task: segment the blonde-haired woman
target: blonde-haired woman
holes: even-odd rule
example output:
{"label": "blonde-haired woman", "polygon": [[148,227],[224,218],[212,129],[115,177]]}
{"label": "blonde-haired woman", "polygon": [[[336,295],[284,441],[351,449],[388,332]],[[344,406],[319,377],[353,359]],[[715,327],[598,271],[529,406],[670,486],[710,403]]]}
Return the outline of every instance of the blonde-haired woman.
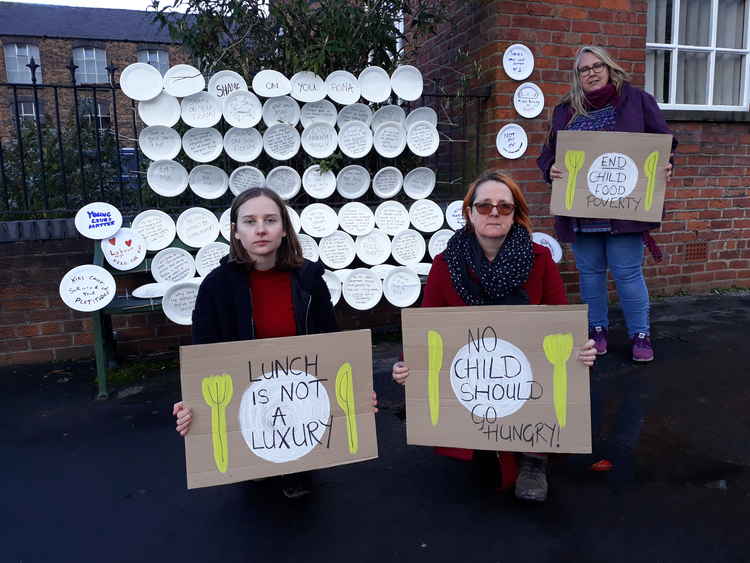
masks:
{"label": "blonde-haired woman", "polygon": [[[648,362],[655,358],[650,338],[649,297],[642,270],[644,242],[659,260],[660,255],[648,232],[660,224],[612,219],[588,219],[557,216],[555,220],[556,233],[561,241],[572,243],[579,276],[582,300],[589,305],[589,335],[596,341],[597,354],[607,353],[608,307],[607,270],[611,271],[614,278],[632,346],[632,359],[637,362]],[[671,133],[654,97],[629,83],[628,73],[609,56],[605,49],[597,46],[585,46],[578,51],[572,73],[570,91],[554,109],[548,139],[537,162],[547,182],[564,177],[562,169],[554,163],[558,130],[618,131],[622,132]],[[671,163],[664,170],[668,181],[672,167]],[[672,150],[678,145],[674,139]]]}

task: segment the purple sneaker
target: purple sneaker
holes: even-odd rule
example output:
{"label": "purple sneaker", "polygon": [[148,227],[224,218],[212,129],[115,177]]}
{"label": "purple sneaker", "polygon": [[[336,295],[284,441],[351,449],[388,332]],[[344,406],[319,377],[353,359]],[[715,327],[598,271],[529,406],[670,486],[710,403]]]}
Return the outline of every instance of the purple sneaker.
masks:
{"label": "purple sneaker", "polygon": [[589,328],[589,338],[594,340],[597,355],[605,355],[607,352],[607,336],[608,332],[607,329],[600,326],[595,326]]}
{"label": "purple sneaker", "polygon": [[654,358],[654,354],[649,335],[645,333],[637,333],[632,340],[632,359],[636,362],[651,362]]}

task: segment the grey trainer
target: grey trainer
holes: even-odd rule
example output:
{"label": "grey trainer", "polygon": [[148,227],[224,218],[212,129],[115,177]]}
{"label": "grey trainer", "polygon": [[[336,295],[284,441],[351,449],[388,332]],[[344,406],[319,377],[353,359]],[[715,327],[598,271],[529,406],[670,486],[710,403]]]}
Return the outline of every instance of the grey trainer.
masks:
{"label": "grey trainer", "polygon": [[519,474],[516,481],[515,490],[516,497],[522,500],[531,501],[542,502],[546,500],[548,490],[547,475],[547,460],[546,456],[540,457],[521,454]]}

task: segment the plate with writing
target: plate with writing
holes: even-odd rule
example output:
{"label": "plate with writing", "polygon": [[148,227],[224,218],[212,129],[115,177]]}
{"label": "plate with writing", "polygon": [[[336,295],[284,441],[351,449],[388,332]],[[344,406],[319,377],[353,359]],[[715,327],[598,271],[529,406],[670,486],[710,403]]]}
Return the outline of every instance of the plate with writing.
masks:
{"label": "plate with writing", "polygon": [[184,192],[188,185],[188,171],[179,163],[172,160],[157,160],[149,165],[147,172],[147,181],[152,190],[159,195],[165,197],[174,197],[179,195]]}
{"label": "plate with writing", "polygon": [[337,117],[337,110],[333,103],[328,100],[320,100],[315,102],[305,103],[301,109],[300,120],[303,128],[307,128],[313,123],[321,122],[326,123],[332,126],[336,125]]}
{"label": "plate with writing", "polygon": [[214,269],[219,266],[221,259],[229,254],[230,248],[228,244],[216,241],[208,244],[200,248],[196,254],[195,259],[196,270],[199,276],[204,277],[210,273]]}
{"label": "plate with writing", "polygon": [[130,270],[138,266],[145,258],[147,251],[146,241],[141,236],[138,232],[130,228],[123,227],[110,237],[101,240],[100,245],[104,256],[109,265],[118,270],[125,271]]}
{"label": "plate with writing", "polygon": [[382,124],[389,122],[394,122],[402,124],[405,124],[406,115],[404,109],[399,106],[392,104],[381,107],[375,112],[371,123],[371,127],[375,132]]}
{"label": "plate with writing", "polygon": [[400,264],[406,266],[420,262],[424,256],[426,249],[426,245],[425,240],[422,234],[412,229],[407,229],[394,236],[391,245],[393,258]]}
{"label": "plate with writing", "polygon": [[504,126],[498,133],[496,139],[496,144],[498,152],[504,157],[510,159],[518,159],[524,154],[528,146],[528,140],[525,130],[518,124],[512,123]]}
{"label": "plate with writing", "polygon": [[151,262],[151,274],[157,283],[174,283],[193,278],[196,272],[196,264],[192,255],[185,249],[174,247],[169,247],[158,252],[153,258]]}
{"label": "plate with writing", "polygon": [[522,84],[516,89],[513,100],[515,109],[522,117],[529,118],[533,118],[539,115],[544,110],[544,96],[540,87],[533,83],[527,82]]}
{"label": "plate with writing", "polygon": [[362,262],[371,266],[379,265],[388,260],[391,253],[391,240],[385,232],[376,228],[364,235],[358,236],[356,240],[356,252],[358,257]]}
{"label": "plate with writing", "polygon": [[220,232],[222,236],[225,240],[230,241],[231,231],[231,208],[227,208],[222,214],[219,219]]}
{"label": "plate with writing", "polygon": [[228,95],[224,102],[223,111],[224,118],[228,124],[234,127],[245,128],[253,127],[260,122],[262,115],[262,104],[255,94],[251,92],[243,90],[237,90]]}
{"label": "plate with writing", "polygon": [[276,70],[267,69],[261,71],[255,75],[252,81],[252,88],[255,93],[264,97],[269,98],[288,95],[291,91],[291,84],[288,78]]}
{"label": "plate with writing", "polygon": [[291,87],[291,96],[295,99],[301,102],[315,102],[324,99],[326,95],[326,90],[325,83],[321,77],[310,71],[301,71],[293,75],[290,81]]}
{"label": "plate with writing", "polygon": [[138,143],[142,153],[149,159],[153,161],[174,159],[179,153],[182,146],[181,139],[179,133],[170,127],[157,125],[145,127],[139,134]]}
{"label": "plate with writing", "polygon": [[350,121],[341,126],[338,136],[338,144],[342,153],[351,158],[361,158],[367,155],[370,151],[373,145],[373,136],[371,130],[364,122],[358,121]]}
{"label": "plate with writing", "polygon": [[263,139],[260,133],[254,128],[245,128],[231,127],[224,135],[223,142],[224,150],[229,157],[238,162],[244,163],[256,160],[262,152],[263,148]]}
{"label": "plate with writing", "polygon": [[266,186],[276,192],[283,200],[289,200],[298,194],[301,188],[301,179],[299,174],[295,169],[288,166],[278,166],[271,170],[266,177]]}
{"label": "plate with writing", "polygon": [[235,196],[248,189],[255,187],[264,187],[266,179],[262,171],[255,167],[251,166],[241,166],[234,170],[229,177],[229,187],[231,191]]}
{"label": "plate with writing", "polygon": [[383,291],[386,298],[392,305],[402,308],[410,306],[417,301],[421,292],[421,283],[418,275],[412,269],[402,266],[392,269],[386,276],[383,281]]}
{"label": "plate with writing", "polygon": [[319,240],[320,260],[328,267],[334,269],[340,269],[349,266],[356,256],[355,245],[354,241],[348,233],[338,230]]}
{"label": "plate with writing", "polygon": [[304,151],[312,157],[318,159],[324,159],[332,155],[338,145],[338,136],[334,127],[326,123],[318,122],[311,124],[305,128],[301,136],[301,144]]}
{"label": "plate with writing", "polygon": [[358,101],[361,93],[359,83],[354,75],[347,71],[341,70],[337,70],[328,75],[325,82],[328,97],[334,101],[342,105],[347,105],[352,104]]}
{"label": "plate with writing", "polygon": [[513,44],[506,49],[503,55],[503,68],[508,77],[514,80],[524,80],[530,76],[534,67],[534,58],[533,54],[529,48],[522,44]]}
{"label": "plate with writing", "polygon": [[176,283],[170,286],[166,291],[162,300],[162,308],[166,316],[173,322],[180,325],[188,326],[192,324],[192,314],[197,296],[199,287],[199,281],[188,280]]}
{"label": "plate with writing", "polygon": [[403,186],[404,192],[411,198],[416,200],[427,198],[432,192],[436,184],[436,175],[434,171],[427,167],[420,167],[410,170],[404,179]]}
{"label": "plate with writing", "polygon": [[345,301],[353,308],[359,310],[369,310],[375,307],[381,299],[383,290],[380,278],[368,268],[357,268],[351,272],[343,283],[342,293]]}
{"label": "plate with writing", "polygon": [[178,64],[170,68],[165,74],[163,78],[164,88],[168,94],[179,98],[183,98],[202,91],[205,87],[206,83],[204,77],[198,69],[190,65],[184,64]]}
{"label": "plate with writing", "polygon": [[381,229],[388,234],[392,236],[397,234],[403,230],[409,229],[410,223],[409,212],[403,204],[397,201],[387,201],[380,204],[376,209],[374,214],[377,227]]}
{"label": "plate with writing", "polygon": [[306,259],[312,262],[317,262],[320,256],[318,244],[311,236],[303,233],[298,233],[297,237],[301,247],[303,256]]}
{"label": "plate with writing", "polygon": [[340,208],[338,214],[340,227],[349,234],[356,236],[365,235],[375,228],[375,219],[372,210],[366,205],[360,202],[349,202]]}
{"label": "plate with writing", "polygon": [[268,128],[263,135],[263,143],[265,152],[272,158],[279,161],[288,160],[295,156],[299,150],[301,141],[299,132],[293,126],[279,123]]}
{"label": "plate with writing", "polygon": [[434,109],[428,106],[425,106],[416,108],[410,112],[406,118],[405,125],[407,132],[411,126],[420,121],[426,121],[433,127],[437,127],[437,123],[438,119],[437,114]]}
{"label": "plate with writing", "polygon": [[439,146],[440,139],[437,129],[428,122],[424,121],[420,121],[413,124],[409,129],[407,135],[407,144],[412,153],[418,156],[423,157],[430,156],[436,152]]}
{"label": "plate with writing", "polygon": [[176,236],[176,226],[174,220],[167,214],[161,210],[153,209],[149,209],[138,214],[133,220],[131,224],[131,228],[140,234],[146,242],[147,251],[158,251],[170,245]]}
{"label": "plate with writing", "polygon": [[299,122],[300,116],[300,108],[296,100],[289,96],[278,96],[280,97],[270,98],[263,104],[262,115],[264,124],[268,127],[280,123],[295,126]]}
{"label": "plate with writing", "polygon": [[291,207],[287,205],[286,207],[293,229],[296,233],[300,233],[301,229],[301,223],[299,215],[296,210]]}
{"label": "plate with writing", "polygon": [[218,99],[207,92],[203,91],[181,99],[181,117],[184,123],[191,127],[212,127],[218,123],[222,116],[222,104]]}
{"label": "plate with writing", "polygon": [[331,298],[331,303],[335,306],[338,302],[341,296],[342,286],[342,282],[333,272],[329,270],[325,270],[323,277],[326,284],[328,288]]}
{"label": "plate with writing", "polygon": [[401,189],[403,182],[403,175],[399,169],[391,166],[380,169],[373,178],[372,182],[373,190],[377,196],[383,199],[394,197]]}
{"label": "plate with writing", "polygon": [[225,171],[217,166],[209,165],[198,165],[191,170],[188,179],[189,185],[192,191],[201,198],[208,199],[217,199],[226,193],[228,186],[228,177]]}
{"label": "plate with writing", "polygon": [[330,197],[334,192],[336,188],[336,178],[332,170],[328,170],[322,173],[319,165],[312,165],[305,170],[302,177],[302,184],[305,192],[316,199],[324,199]]}
{"label": "plate with writing", "polygon": [[180,214],[176,223],[178,237],[187,246],[198,248],[216,240],[219,235],[219,224],[218,219],[214,213],[207,209],[199,207],[194,207],[186,210]]}
{"label": "plate with writing", "polygon": [[406,146],[407,142],[407,135],[406,131],[401,123],[393,122],[386,122],[379,126],[375,131],[373,144],[376,152],[385,158],[395,158],[401,154]]}
{"label": "plate with writing", "polygon": [[248,86],[244,78],[236,72],[229,70],[221,70],[213,75],[209,80],[207,89],[209,94],[213,96],[218,100],[223,101],[228,98],[231,93],[238,91],[248,91]]}
{"label": "plate with writing", "polygon": [[101,266],[86,264],[70,269],[63,277],[59,286],[59,294],[64,303],[72,309],[84,312],[92,312],[103,308],[111,302],[116,292],[116,283],[111,273]]}
{"label": "plate with writing", "polygon": [[336,187],[338,194],[347,199],[357,199],[366,193],[369,187],[371,179],[368,170],[362,166],[358,165],[348,165],[340,170],[336,179]]}
{"label": "plate with writing", "polygon": [[438,204],[431,200],[425,199],[421,199],[414,202],[409,209],[409,213],[411,224],[419,231],[431,233],[436,231],[441,228],[444,222],[444,216],[443,211]]}
{"label": "plate with writing", "polygon": [[99,240],[112,236],[122,227],[123,220],[120,211],[114,206],[105,202],[94,202],[86,205],[79,209],[75,217],[74,221],[77,231],[83,236],[90,239]]}
{"label": "plate with writing", "polygon": [[563,252],[561,245],[554,237],[542,232],[534,232],[532,235],[532,240],[536,243],[549,249],[551,253],[554,262],[558,263],[562,260]]}
{"label": "plate with writing", "polygon": [[446,221],[449,227],[455,231],[460,230],[464,226],[466,221],[463,215],[463,200],[457,200],[450,203],[446,208],[445,214],[446,216]]}
{"label": "plate with writing", "polygon": [[339,129],[346,123],[350,121],[359,121],[364,123],[369,127],[373,117],[373,113],[368,105],[361,103],[355,103],[343,107],[338,115],[337,122]]}
{"label": "plate with writing", "polygon": [[339,228],[338,217],[335,211],[327,205],[320,203],[314,203],[305,207],[300,214],[302,229],[309,235],[317,238],[321,238],[330,235]]}
{"label": "plate with writing", "polygon": [[212,162],[221,155],[223,148],[223,138],[220,132],[214,128],[191,128],[183,135],[182,142],[184,152],[188,157],[197,162],[204,163]]}
{"label": "plate with writing", "polygon": [[453,230],[449,229],[440,229],[433,234],[430,239],[428,245],[428,251],[432,260],[439,254],[443,252],[447,246],[449,239],[455,234]]}

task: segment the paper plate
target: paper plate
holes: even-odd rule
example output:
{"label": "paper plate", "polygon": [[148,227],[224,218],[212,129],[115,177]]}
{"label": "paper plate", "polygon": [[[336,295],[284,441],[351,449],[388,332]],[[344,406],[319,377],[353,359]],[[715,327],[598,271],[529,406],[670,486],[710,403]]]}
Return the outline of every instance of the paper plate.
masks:
{"label": "paper plate", "polygon": [[321,173],[319,165],[314,165],[307,168],[303,174],[302,179],[302,184],[305,192],[315,199],[324,199],[329,197],[335,192],[336,186],[336,179],[335,175],[331,170]]}
{"label": "paper plate", "polygon": [[188,157],[197,162],[204,163],[212,162],[221,155],[223,147],[223,138],[220,132],[214,128],[191,128],[183,135],[182,142],[183,150]]}
{"label": "paper plate", "polygon": [[262,115],[262,106],[260,101],[254,93],[243,90],[238,90],[231,93],[224,101],[223,114],[224,118],[228,124],[234,127],[245,128],[253,127],[260,122]]}
{"label": "paper plate", "polygon": [[335,306],[338,302],[341,296],[342,282],[333,272],[329,270],[325,270],[323,277],[326,284],[328,288],[331,298],[331,303]]}
{"label": "paper plate", "polygon": [[342,153],[351,158],[361,158],[367,155],[370,151],[373,145],[373,137],[372,132],[368,126],[363,122],[359,121],[349,121],[342,126],[338,135],[338,145]]}
{"label": "paper plate", "polygon": [[166,290],[162,300],[162,307],[165,314],[171,321],[177,324],[187,326],[192,324],[192,315],[199,288],[199,282],[195,281],[182,281],[172,285]]}
{"label": "paper plate", "polygon": [[504,157],[510,159],[516,159],[522,157],[528,146],[528,141],[527,136],[523,128],[519,124],[511,123],[503,127],[498,133],[496,139],[496,146],[499,153]]}
{"label": "paper plate", "polygon": [[397,67],[391,76],[391,86],[394,92],[399,98],[409,101],[414,101],[421,97],[423,90],[423,79],[420,71],[416,68],[410,65],[402,65]]}
{"label": "paper plate", "polygon": [[300,233],[301,229],[301,223],[299,215],[293,208],[287,205],[286,207],[289,217],[292,226],[295,233]]}
{"label": "paper plate", "polygon": [[347,105],[352,104],[358,101],[360,97],[360,87],[356,77],[348,71],[340,70],[332,72],[328,75],[325,81],[325,85],[328,97],[334,101],[342,105]]}
{"label": "paper plate", "polygon": [[421,283],[418,275],[411,269],[403,266],[395,268],[389,272],[383,281],[383,291],[384,295],[389,302],[395,306],[401,308],[408,307],[417,301],[421,292]]}
{"label": "paper plate", "polygon": [[447,206],[445,214],[448,226],[455,231],[460,230],[465,224],[465,220],[462,213],[463,207],[463,200],[457,200],[452,202]]}
{"label": "paper plate", "polygon": [[278,96],[280,97],[270,98],[263,104],[262,115],[264,124],[268,127],[279,123],[296,126],[300,118],[300,108],[297,102],[291,96]]}
{"label": "paper plate", "polygon": [[346,280],[353,270],[352,269],[344,268],[346,269],[335,270],[333,273],[342,283]]}
{"label": "paper plate", "polygon": [[311,237],[303,233],[297,235],[302,251],[303,257],[312,262],[317,262],[320,256],[317,242]]}
{"label": "paper plate", "polygon": [[364,69],[359,75],[358,80],[362,97],[370,102],[376,103],[380,103],[388,99],[391,93],[391,84],[389,74],[383,69],[376,66],[371,66]]}
{"label": "paper plate", "polygon": [[265,152],[273,159],[281,161],[290,159],[298,153],[300,146],[300,134],[293,126],[284,124],[277,124],[268,128],[263,135],[263,144]]}
{"label": "paper plate", "polygon": [[381,280],[384,280],[388,273],[397,267],[393,265],[389,264],[379,264],[370,267],[370,270],[374,272]]}
{"label": "paper plate", "polygon": [[180,214],[176,223],[177,235],[184,244],[191,247],[200,248],[216,240],[219,234],[219,223],[217,218],[214,213],[207,209],[198,207],[194,207],[186,210]]}
{"label": "paper plate", "polygon": [[393,257],[400,265],[409,265],[419,263],[425,255],[426,245],[423,235],[415,230],[407,229],[394,236],[391,244]]}
{"label": "paper plate", "polygon": [[161,196],[168,197],[174,197],[181,194],[187,187],[188,183],[188,171],[179,163],[172,160],[158,160],[150,164],[147,173],[147,182],[153,191]]}
{"label": "paper plate", "polygon": [[147,158],[153,161],[174,159],[179,154],[181,147],[181,139],[179,133],[170,127],[157,125],[155,126],[148,126],[141,130],[138,140],[138,144],[141,151]]}
{"label": "paper plate", "polygon": [[74,221],[77,231],[84,237],[95,240],[100,240],[114,235],[122,226],[123,220],[120,211],[114,206],[108,203],[102,202],[94,202],[81,207],[76,214]]}
{"label": "paper plate", "polygon": [[197,272],[199,276],[204,277],[214,269],[219,266],[221,259],[229,254],[230,248],[228,244],[221,242],[212,242],[198,249],[195,258],[195,263]]}
{"label": "paper plate", "polygon": [[161,283],[157,282],[152,282],[140,286],[134,289],[131,294],[134,297],[144,299],[148,299],[161,298],[169,287],[174,284],[170,282],[165,282]]}
{"label": "paper plate", "polygon": [[530,49],[522,44],[515,44],[508,47],[503,54],[503,67],[506,74],[513,80],[524,80],[530,76],[534,67],[534,57]]}
{"label": "paper plate", "polygon": [[404,179],[403,186],[404,192],[411,198],[416,200],[427,198],[432,192],[436,183],[436,174],[432,169],[425,167],[421,167],[410,170]]}
{"label": "paper plate", "polygon": [[443,211],[438,204],[431,200],[425,199],[415,201],[410,207],[409,214],[411,224],[419,231],[431,233],[436,231],[441,228],[444,222],[444,216]]}
{"label": "paper plate", "polygon": [[424,276],[428,276],[432,267],[432,263],[421,262],[419,263],[410,265],[408,268],[415,272],[417,275]]}
{"label": "paper plate", "polygon": [[360,236],[365,235],[375,228],[375,219],[372,210],[366,205],[360,202],[349,202],[340,208],[338,214],[340,228],[350,234],[356,236]]}
{"label": "paper plate", "polygon": [[188,178],[188,182],[191,189],[196,195],[202,198],[211,200],[216,199],[222,196],[226,193],[228,186],[228,177],[225,171],[218,167],[211,165],[198,165],[191,170]]}
{"label": "paper plate", "polygon": [[406,146],[407,140],[406,131],[401,123],[394,122],[386,122],[379,126],[375,131],[373,143],[376,152],[385,158],[395,158],[401,154]]}
{"label": "paper plate", "polygon": [[130,228],[121,228],[111,237],[101,240],[101,248],[105,258],[109,265],[118,270],[124,271],[133,269],[139,265],[145,257],[147,252],[147,245],[145,239],[136,231]]}
{"label": "paper plate", "polygon": [[139,102],[138,107],[138,114],[142,121],[148,126],[155,126],[160,125],[168,127],[172,127],[177,124],[180,118],[181,110],[180,104],[176,97],[163,92],[155,98],[151,100]]}
{"label": "paper plate", "polygon": [[102,309],[110,303],[116,294],[116,284],[114,278],[110,272],[100,266],[87,264],[75,267],[65,273],[59,285],[59,294],[63,302],[69,307],[77,311],[90,312]]}
{"label": "paper plate", "polygon": [[147,101],[156,98],[163,90],[164,85],[162,76],[158,69],[151,65],[146,63],[137,62],[129,65],[123,70],[120,76],[120,86],[123,93],[130,98],[137,101]]}
{"label": "paper plate", "polygon": [[356,252],[359,259],[364,263],[373,266],[381,264],[390,258],[391,251],[391,241],[387,234],[382,230],[378,229],[372,229],[368,234],[356,237]]}
{"label": "paper plate", "polygon": [[278,166],[271,170],[266,177],[266,186],[276,192],[283,200],[289,200],[298,194],[301,188],[301,179],[298,172],[293,168],[286,166]]}
{"label": "paper plate", "polygon": [[226,241],[230,241],[231,231],[231,208],[229,208],[223,212],[219,220],[220,232],[223,237]]}
{"label": "paper plate", "polygon": [[178,64],[170,68],[165,74],[163,78],[164,89],[169,94],[179,98],[183,98],[202,91],[206,87],[205,79],[198,69],[190,65],[184,64]]}
{"label": "paper plate", "polygon": [[196,272],[196,263],[192,255],[185,249],[174,247],[169,247],[158,252],[153,258],[151,262],[151,274],[157,283],[175,283],[193,278]]}
{"label": "paper plate", "polygon": [[261,134],[254,128],[242,128],[232,127],[224,134],[223,141],[224,150],[229,157],[238,162],[244,163],[256,160],[262,152],[263,148],[263,140]]}
{"label": "paper plate", "polygon": [[355,245],[354,241],[349,234],[339,230],[321,239],[319,243],[320,260],[328,267],[334,269],[340,269],[349,266],[356,256]]}
{"label": "paper plate", "polygon": [[403,176],[400,170],[394,167],[391,166],[380,169],[373,178],[372,182],[373,190],[377,196],[383,199],[394,197],[401,189],[403,182]]}
{"label": "paper plate", "polygon": [[333,103],[327,100],[318,101],[304,104],[301,109],[300,118],[301,123],[304,128],[308,127],[313,123],[323,122],[333,126],[336,124],[337,116],[336,108]]}
{"label": "paper plate", "polygon": [[415,109],[410,112],[406,118],[405,127],[408,131],[413,124],[422,121],[428,122],[431,126],[436,128],[438,119],[437,114],[434,109],[428,106],[424,106]]}
{"label": "paper plate", "polygon": [[364,123],[369,127],[373,117],[373,113],[368,105],[361,103],[355,103],[343,107],[339,113],[337,119],[337,125],[339,129],[346,123],[350,121],[359,121]]}
{"label": "paper plate", "polygon": [[291,94],[293,98],[301,102],[314,102],[322,100],[326,95],[326,90],[325,83],[321,77],[314,73],[309,71],[301,71],[293,75],[290,81],[291,89]]}
{"label": "paper plate", "polygon": [[323,159],[332,155],[337,147],[338,143],[338,136],[334,127],[326,123],[319,122],[311,124],[305,128],[301,136],[301,144],[305,152],[315,159]]}
{"label": "paper plate", "polygon": [[182,99],[181,104],[181,119],[187,126],[201,128],[212,127],[218,123],[222,117],[223,113],[222,103],[208,92],[202,91]]}
{"label": "paper plate", "polygon": [[131,224],[131,228],[140,234],[146,240],[147,251],[158,251],[170,245],[176,236],[176,226],[174,220],[167,214],[162,211],[155,209],[149,209],[138,214],[133,220]]}
{"label": "paper plate", "polygon": [[428,253],[433,260],[436,256],[444,251],[450,238],[454,235],[454,231],[450,229],[440,229],[431,236],[428,245]]}
{"label": "paper plate", "polygon": [[538,85],[530,82],[522,83],[516,90],[513,98],[515,110],[523,117],[528,118],[533,118],[539,115],[544,110],[544,96],[542,91]]}
{"label": "paper plate", "polygon": [[399,106],[391,104],[382,107],[375,112],[371,124],[371,128],[375,131],[382,125],[385,123],[392,122],[403,124],[405,123],[406,115],[404,109]]}
{"label": "paper plate", "polygon": [[428,122],[424,121],[420,121],[413,124],[409,129],[407,133],[407,144],[412,153],[418,156],[425,157],[430,156],[436,152],[439,146],[440,140],[437,129]]}
{"label": "paper plate", "polygon": [[320,203],[315,203],[305,207],[300,214],[301,225],[303,230],[309,235],[317,238],[321,238],[330,235],[338,229],[338,217],[335,211],[327,205]]}
{"label": "paper plate", "polygon": [[244,78],[236,72],[229,70],[221,70],[213,75],[209,80],[207,89],[209,94],[221,101],[226,100],[233,92],[242,91],[248,91],[248,86]]}
{"label": "paper plate", "polygon": [[231,191],[235,196],[250,188],[257,187],[262,187],[266,184],[266,179],[264,175],[258,168],[251,166],[241,166],[234,170],[229,177],[229,187]]}
{"label": "paper plate", "polygon": [[409,213],[405,206],[397,201],[387,201],[380,204],[376,209],[374,214],[377,227],[389,235],[393,236],[404,230],[408,229],[410,225],[410,220]]}
{"label": "paper plate", "polygon": [[342,292],[345,301],[353,308],[359,310],[370,310],[378,304],[382,296],[383,289],[381,279],[368,268],[357,268],[351,272],[343,283]]}
{"label": "paper plate", "polygon": [[356,199],[364,195],[368,190],[370,183],[370,175],[367,169],[359,165],[348,165],[340,170],[336,179],[336,187],[338,194],[347,199]]}
{"label": "paper plate", "polygon": [[288,95],[291,91],[291,83],[283,74],[277,71],[268,69],[261,71],[255,75],[252,81],[252,88],[255,93],[264,97],[269,98]]}
{"label": "paper plate", "polygon": [[554,262],[558,263],[562,260],[563,254],[563,250],[559,242],[553,237],[545,233],[539,232],[534,232],[532,235],[532,240],[538,244],[544,246],[550,250]]}

